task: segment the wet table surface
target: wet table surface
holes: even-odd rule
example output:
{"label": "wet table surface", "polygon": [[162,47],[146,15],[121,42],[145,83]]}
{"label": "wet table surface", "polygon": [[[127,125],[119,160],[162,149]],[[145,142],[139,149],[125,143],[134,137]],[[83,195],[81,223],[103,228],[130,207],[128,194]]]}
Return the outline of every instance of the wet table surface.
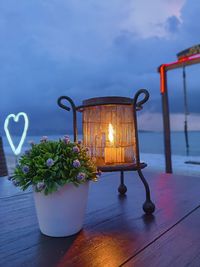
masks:
{"label": "wet table surface", "polygon": [[5,178],[0,178],[0,266],[9,267],[34,266],[38,267],[65,266],[91,267],[96,266],[105,267],[124,266],[159,267],[168,266],[172,267],[195,266],[200,267],[200,178],[152,173],[144,169],[144,174],[149,183],[152,194],[152,199],[156,205],[156,210],[153,216],[144,215],[142,205],[145,199],[145,192],[142,184],[136,172],[125,172],[125,180],[128,190],[125,197],[119,197],[117,190],[119,183],[119,173],[109,173],[103,174],[99,182],[90,184],[88,205],[83,228],[78,234],[65,238],[53,238],[41,234],[38,227],[32,192],[21,192],[17,189]]}

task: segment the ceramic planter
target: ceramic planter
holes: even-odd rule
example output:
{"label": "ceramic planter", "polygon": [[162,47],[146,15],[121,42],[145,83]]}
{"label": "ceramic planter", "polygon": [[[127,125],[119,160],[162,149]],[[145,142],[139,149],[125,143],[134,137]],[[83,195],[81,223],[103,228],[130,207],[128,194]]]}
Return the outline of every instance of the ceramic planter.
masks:
{"label": "ceramic planter", "polygon": [[69,236],[75,234],[81,230],[83,226],[84,215],[86,210],[88,194],[89,186],[89,182],[85,182],[87,183],[82,184],[77,187],[72,184],[68,184],[62,187],[58,191],[48,195],[47,196],[40,192],[39,193],[34,191],[34,196],[36,211],[40,229],[43,234],[54,237],[60,237]]}

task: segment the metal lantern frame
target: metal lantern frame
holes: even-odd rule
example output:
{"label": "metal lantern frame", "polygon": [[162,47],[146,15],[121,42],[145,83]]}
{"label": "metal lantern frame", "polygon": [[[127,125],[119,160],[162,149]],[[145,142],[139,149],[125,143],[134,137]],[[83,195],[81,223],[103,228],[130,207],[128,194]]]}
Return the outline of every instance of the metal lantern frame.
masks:
{"label": "metal lantern frame", "polygon": [[[140,178],[144,186],[146,194],[146,199],[143,205],[143,209],[146,214],[151,214],[155,211],[155,206],[151,199],[150,190],[149,185],[142,172],[142,170],[148,165],[145,163],[140,161],[139,144],[138,132],[137,119],[137,112],[143,108],[143,104],[147,102],[149,98],[149,92],[145,89],[138,90],[133,98],[115,97],[110,97],[94,98],[83,101],[83,105],[77,107],[74,102],[70,97],[66,96],[62,96],[58,98],[57,103],[61,108],[67,111],[72,110],[73,114],[73,130],[74,142],[77,142],[78,133],[77,126],[77,112],[83,112],[84,108],[102,105],[132,105],[133,115],[134,130],[135,140],[135,149],[134,147],[135,155],[135,162],[131,163],[106,165],[101,166],[97,166],[97,169],[103,172],[120,172],[120,184],[118,188],[118,192],[122,195],[126,194],[127,188],[124,181],[124,171],[137,171]],[[70,104],[71,108],[64,104],[67,100]],[[140,99],[142,94],[143,98],[139,101],[139,97]]]}

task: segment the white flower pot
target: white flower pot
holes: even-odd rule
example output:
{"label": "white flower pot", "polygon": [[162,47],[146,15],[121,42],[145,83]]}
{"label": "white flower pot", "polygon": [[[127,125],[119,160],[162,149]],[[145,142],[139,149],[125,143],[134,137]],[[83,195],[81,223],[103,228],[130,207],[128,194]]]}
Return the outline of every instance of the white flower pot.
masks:
{"label": "white flower pot", "polygon": [[72,184],[68,184],[62,187],[58,191],[48,195],[45,195],[41,192],[34,192],[34,196],[37,216],[39,224],[40,229],[43,234],[54,237],[61,237],[73,235],[81,230],[83,226],[84,215],[86,210],[88,194],[89,186],[89,182],[85,182],[87,183],[82,184],[77,187]]}

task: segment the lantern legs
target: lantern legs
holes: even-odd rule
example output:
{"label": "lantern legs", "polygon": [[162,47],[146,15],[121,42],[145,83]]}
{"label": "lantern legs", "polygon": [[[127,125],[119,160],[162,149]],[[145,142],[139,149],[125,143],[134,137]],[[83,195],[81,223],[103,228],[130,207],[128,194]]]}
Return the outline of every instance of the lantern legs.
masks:
{"label": "lantern legs", "polygon": [[150,192],[149,186],[140,168],[138,171],[138,173],[140,178],[144,185],[146,192],[146,200],[143,205],[143,209],[146,214],[152,214],[155,210],[155,206],[153,202],[151,201]]}
{"label": "lantern legs", "polygon": [[124,195],[127,191],[127,188],[125,184],[124,183],[124,173],[122,170],[120,173],[120,184],[118,188],[118,193],[119,191],[120,195]]}

